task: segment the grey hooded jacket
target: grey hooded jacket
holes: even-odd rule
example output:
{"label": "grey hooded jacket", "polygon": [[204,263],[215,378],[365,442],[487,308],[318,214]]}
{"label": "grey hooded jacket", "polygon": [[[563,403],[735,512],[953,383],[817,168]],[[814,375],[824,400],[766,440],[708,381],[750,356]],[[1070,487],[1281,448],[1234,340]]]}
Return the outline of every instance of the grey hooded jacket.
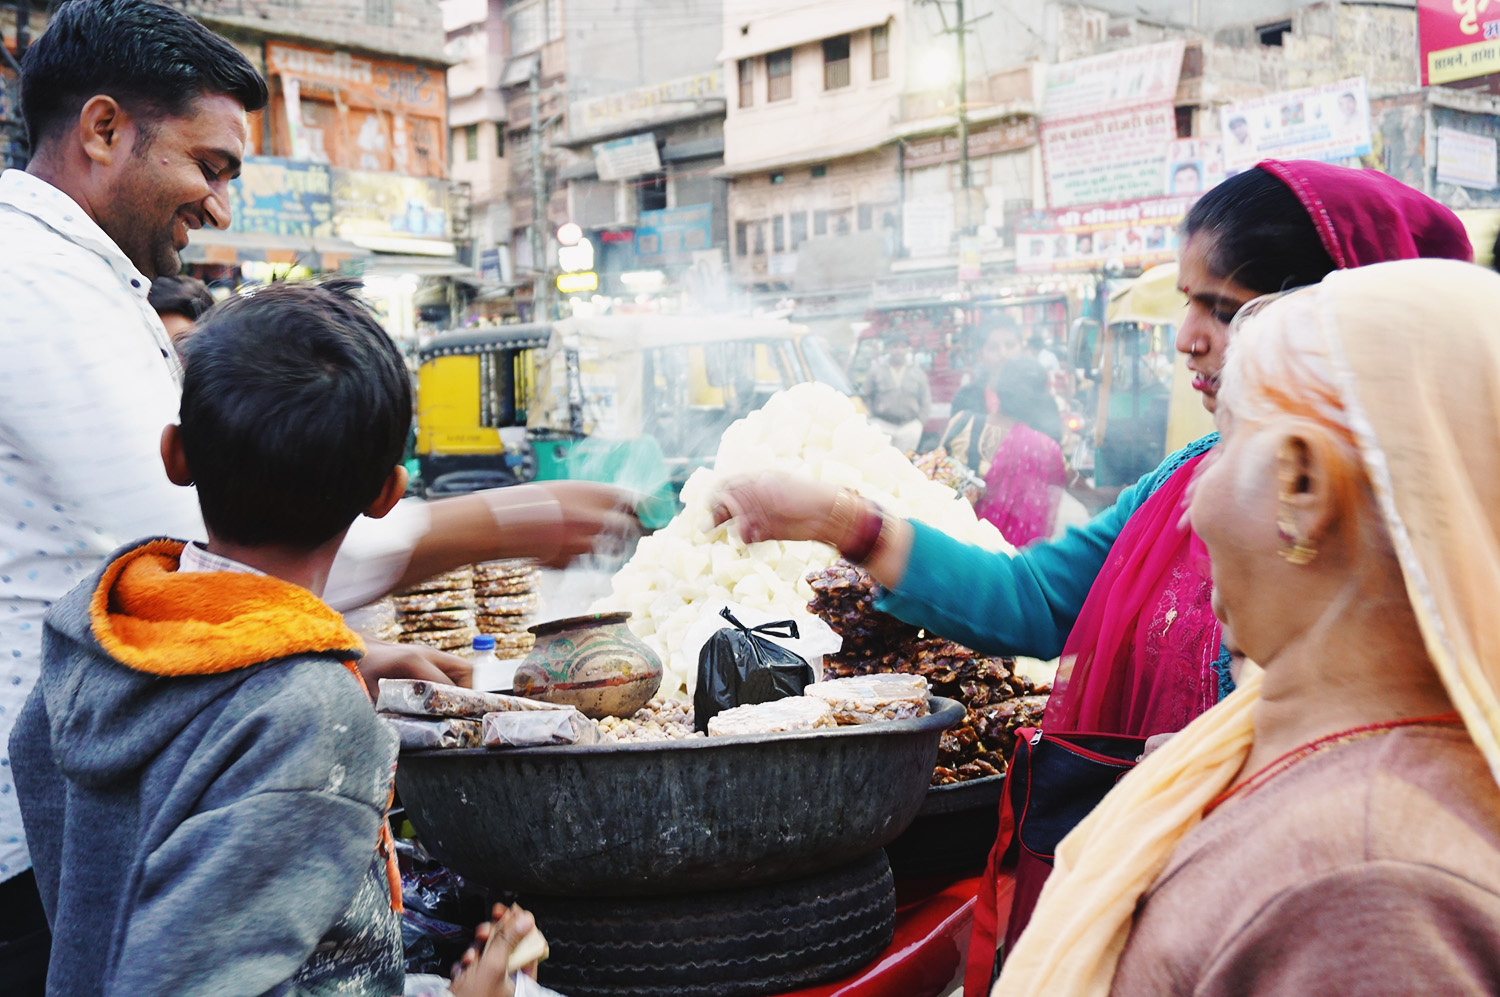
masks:
{"label": "grey hooded jacket", "polygon": [[[106,995],[364,994],[385,997],[402,992],[400,925],[376,848],[397,750],[396,738],[342,662],[350,653],[301,653],[291,639],[282,657],[221,673],[165,677],[125,666],[105,651],[90,625],[89,602],[108,567],[57,602],[46,619],[41,679],[21,713],[10,741],[11,759],[36,875],[54,938],[47,993],[75,997]],[[182,650],[164,633],[151,652],[167,660]],[[188,651],[202,657],[206,643],[200,636]]]}

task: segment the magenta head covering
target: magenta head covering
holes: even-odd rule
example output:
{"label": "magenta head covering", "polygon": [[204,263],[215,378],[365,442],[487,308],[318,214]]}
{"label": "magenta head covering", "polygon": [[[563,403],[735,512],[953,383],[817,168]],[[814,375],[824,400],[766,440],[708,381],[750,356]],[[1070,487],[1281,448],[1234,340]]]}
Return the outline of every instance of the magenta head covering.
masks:
{"label": "magenta head covering", "polygon": [[1328,253],[1339,270],[1400,259],[1422,258],[1447,258],[1471,262],[1474,256],[1466,230],[1453,211],[1415,189],[1377,170],[1354,169],[1313,161],[1266,161],[1257,165],[1286,184],[1308,212]]}

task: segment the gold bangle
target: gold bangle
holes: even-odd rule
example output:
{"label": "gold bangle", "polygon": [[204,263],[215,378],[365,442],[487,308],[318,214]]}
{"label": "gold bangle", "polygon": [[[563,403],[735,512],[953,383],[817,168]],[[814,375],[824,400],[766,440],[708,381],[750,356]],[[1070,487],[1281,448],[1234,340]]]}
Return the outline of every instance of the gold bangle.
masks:
{"label": "gold bangle", "polygon": [[850,542],[858,522],[859,500],[857,495],[849,488],[841,488],[836,496],[828,517],[829,532],[833,538],[829,543],[837,549],[842,550]]}

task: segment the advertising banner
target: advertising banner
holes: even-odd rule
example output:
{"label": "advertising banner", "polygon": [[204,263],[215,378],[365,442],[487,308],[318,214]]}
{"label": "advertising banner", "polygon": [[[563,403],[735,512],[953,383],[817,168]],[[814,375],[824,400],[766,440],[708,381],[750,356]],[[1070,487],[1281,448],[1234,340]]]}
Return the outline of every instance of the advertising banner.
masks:
{"label": "advertising banner", "polygon": [[691,263],[694,251],[709,249],[712,241],[712,204],[700,204],[669,209],[640,211],[635,235],[635,250],[638,263],[649,266]]}
{"label": "advertising banner", "polygon": [[1048,206],[1055,208],[1148,197],[1161,194],[1167,150],[1176,137],[1175,115],[1172,103],[1157,104],[1107,112],[1056,122],[1044,121],[1041,127],[1041,144],[1044,159]]}
{"label": "advertising banner", "polygon": [[334,234],[331,170],[327,165],[270,158],[250,158],[245,161],[241,174],[229,187],[233,231],[298,237],[329,237]]}
{"label": "advertising banner", "polygon": [[1224,164],[1229,175],[1248,169],[1263,159],[1312,159],[1330,161],[1368,154],[1371,150],[1371,123],[1365,79],[1358,76],[1334,83],[1271,95],[1220,108]]}
{"label": "advertising banner", "polygon": [[1437,130],[1437,181],[1481,190],[1494,190],[1500,187],[1500,161],[1497,157],[1496,140],[1492,137],[1474,134],[1453,128],[1440,126]]}
{"label": "advertising banner", "polygon": [[1492,0],[1417,0],[1422,85],[1438,85],[1500,72],[1500,4]]}
{"label": "advertising banner", "polygon": [[1074,210],[1046,210],[1019,216],[1016,225],[1017,270],[1028,272],[1105,269],[1106,264],[1116,263],[1125,268],[1145,267],[1175,259],[1178,228],[1197,196],[1163,197],[1096,205]]}
{"label": "advertising banner", "polygon": [[338,236],[348,239],[360,238],[442,240],[449,238],[449,195],[447,182],[423,178],[349,170],[334,170],[332,190],[335,228]]}
{"label": "advertising banner", "polygon": [[1178,139],[1171,143],[1168,150],[1163,191],[1166,195],[1193,195],[1206,191],[1225,179],[1222,144],[1218,139]]}
{"label": "advertising banner", "polygon": [[278,153],[343,167],[441,177],[446,175],[447,98],[445,73],[411,63],[360,57],[344,52],[327,52],[274,42],[266,47],[267,73],[281,79],[272,117]]}
{"label": "advertising banner", "polygon": [[1183,40],[1175,40],[1048,66],[1040,133],[1048,206],[1053,208],[1150,197],[1162,193],[1167,147],[1177,136],[1174,103],[1185,47]]}

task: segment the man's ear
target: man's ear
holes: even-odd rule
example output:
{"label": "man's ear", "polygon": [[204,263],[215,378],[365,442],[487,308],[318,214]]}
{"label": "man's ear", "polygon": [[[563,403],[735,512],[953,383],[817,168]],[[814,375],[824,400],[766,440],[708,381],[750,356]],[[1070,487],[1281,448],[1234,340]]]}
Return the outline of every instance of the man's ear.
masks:
{"label": "man's ear", "polygon": [[169,424],[163,430],[160,442],[160,450],[163,463],[168,479],[174,484],[181,486],[192,486],[193,478],[183,449],[180,428],[177,424]]}
{"label": "man's ear", "polygon": [[408,482],[408,476],[406,468],[400,464],[392,469],[376,499],[364,510],[364,515],[373,519],[382,518],[389,513],[405,494]]}
{"label": "man's ear", "polygon": [[102,166],[109,166],[122,155],[128,153],[134,141],[139,141],[141,137],[138,125],[113,97],[97,94],[85,103],[79,113],[77,127],[82,148],[89,159]]}

